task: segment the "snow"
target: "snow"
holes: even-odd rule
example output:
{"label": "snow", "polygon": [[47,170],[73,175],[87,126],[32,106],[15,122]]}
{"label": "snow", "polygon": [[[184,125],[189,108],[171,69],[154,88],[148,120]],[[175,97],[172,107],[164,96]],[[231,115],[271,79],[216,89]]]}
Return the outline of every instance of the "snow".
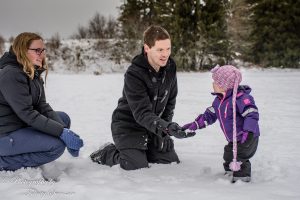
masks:
{"label": "snow", "polygon": [[[248,183],[238,182],[232,184],[223,175],[222,159],[223,149],[226,142],[218,123],[198,131],[196,137],[180,140],[175,138],[175,148],[181,160],[181,164],[153,164],[148,168],[132,171],[123,171],[119,166],[107,167],[90,162],[89,155],[103,143],[112,141],[110,129],[111,115],[122,92],[123,80],[123,73],[104,74],[97,76],[86,74],[58,74],[50,72],[47,81],[46,91],[48,101],[54,109],[66,111],[72,119],[72,130],[79,134],[84,140],[85,144],[78,158],[72,158],[66,150],[64,155],[56,161],[56,165],[62,172],[59,182],[46,182],[42,180],[41,168],[21,169],[15,172],[0,172],[0,189],[1,199],[27,200],[42,199],[73,199],[77,200],[112,199],[132,200],[173,199],[210,199],[235,200],[260,199],[285,200],[300,199],[299,185],[300,175],[300,155],[297,147],[300,143],[300,105],[300,77],[300,70],[256,70],[242,69],[244,77],[242,83],[250,85],[253,90],[253,95],[260,112],[260,121],[261,135],[258,150],[252,161],[252,182]],[[178,73],[179,91],[174,119],[178,124],[183,124],[192,120],[212,103],[213,97],[210,93],[212,89],[210,72],[205,73]]]}
{"label": "snow", "polygon": [[104,40],[92,39],[83,39],[79,40],[73,39],[69,39],[67,40],[61,40],[59,48],[54,50],[50,48],[47,49],[48,57],[47,61],[50,66],[55,72],[60,73],[86,73],[90,74],[97,73],[105,73],[120,72],[125,71],[125,69],[129,64],[122,59],[122,64],[117,64],[112,58],[112,52],[115,45],[116,41],[111,39]]}

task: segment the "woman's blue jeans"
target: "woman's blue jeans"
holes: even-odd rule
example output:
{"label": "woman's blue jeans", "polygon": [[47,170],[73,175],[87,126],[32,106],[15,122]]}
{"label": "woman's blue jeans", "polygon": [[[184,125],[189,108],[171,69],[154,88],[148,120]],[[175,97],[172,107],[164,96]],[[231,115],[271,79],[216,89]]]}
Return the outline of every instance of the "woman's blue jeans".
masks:
{"label": "woman's blue jeans", "polygon": [[[63,153],[66,147],[63,141],[59,137],[55,137],[36,130],[31,127],[27,127],[12,132],[5,136],[0,136],[0,170],[6,170],[13,171],[19,169],[23,167],[36,167],[50,162],[55,160],[60,157]],[[70,128],[70,118],[66,113],[62,112],[57,112],[57,113],[63,121],[65,123],[65,127]]]}

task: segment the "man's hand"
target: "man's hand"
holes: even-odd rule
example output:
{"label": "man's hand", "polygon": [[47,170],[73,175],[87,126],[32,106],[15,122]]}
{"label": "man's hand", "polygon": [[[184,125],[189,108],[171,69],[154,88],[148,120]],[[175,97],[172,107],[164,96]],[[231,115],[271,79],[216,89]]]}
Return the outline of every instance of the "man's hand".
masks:
{"label": "man's hand", "polygon": [[180,127],[177,123],[173,122],[172,122],[168,125],[167,129],[167,133],[170,135],[180,139],[183,138],[191,137],[195,135],[196,133],[194,131],[190,132],[185,132],[182,127]]}

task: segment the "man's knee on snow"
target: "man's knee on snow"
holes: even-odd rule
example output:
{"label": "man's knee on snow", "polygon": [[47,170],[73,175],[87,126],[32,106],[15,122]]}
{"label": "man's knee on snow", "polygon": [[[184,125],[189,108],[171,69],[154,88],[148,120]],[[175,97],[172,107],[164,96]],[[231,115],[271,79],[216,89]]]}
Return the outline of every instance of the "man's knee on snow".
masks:
{"label": "man's knee on snow", "polygon": [[144,150],[136,149],[122,149],[124,150],[120,150],[120,167],[125,170],[133,170],[137,169],[144,168],[148,167],[148,163],[146,153]]}

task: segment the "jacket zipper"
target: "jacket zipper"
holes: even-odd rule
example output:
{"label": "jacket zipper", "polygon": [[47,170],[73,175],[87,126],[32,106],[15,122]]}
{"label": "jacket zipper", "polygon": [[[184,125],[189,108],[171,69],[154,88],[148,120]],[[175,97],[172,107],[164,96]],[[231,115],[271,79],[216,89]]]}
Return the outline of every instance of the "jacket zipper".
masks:
{"label": "jacket zipper", "polygon": [[37,82],[35,82],[39,80],[33,80],[34,85],[37,87],[38,91],[38,97],[37,104],[38,104],[41,98],[41,93],[42,93],[40,84]]}
{"label": "jacket zipper", "polygon": [[167,96],[168,92],[168,89],[167,91],[166,89],[163,97],[160,102],[163,103],[163,102]]}
{"label": "jacket zipper", "polygon": [[157,87],[157,91],[154,98],[155,102],[154,111],[155,114],[156,112],[157,105],[158,103],[158,98],[159,90]]}
{"label": "jacket zipper", "polygon": [[227,135],[225,127],[223,122],[221,113],[220,108],[226,96],[226,91],[221,101],[220,100],[220,104],[218,108],[219,115],[219,119],[221,123],[223,131],[224,134],[228,142],[230,141]]}
{"label": "jacket zipper", "polygon": [[228,103],[227,101],[224,113],[224,117],[226,120],[227,116],[227,113],[229,101]]}

